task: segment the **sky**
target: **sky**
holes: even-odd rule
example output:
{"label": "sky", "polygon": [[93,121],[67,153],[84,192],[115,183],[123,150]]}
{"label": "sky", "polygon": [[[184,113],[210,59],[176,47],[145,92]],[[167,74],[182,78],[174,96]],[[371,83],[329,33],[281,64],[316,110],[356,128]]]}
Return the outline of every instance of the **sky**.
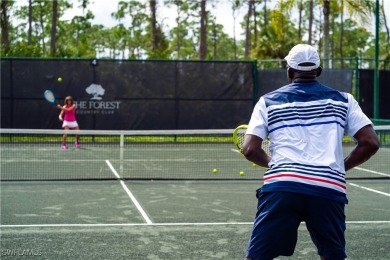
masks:
{"label": "sky", "polygon": [[[96,24],[101,24],[107,27],[115,26],[118,22],[111,17],[111,13],[116,12],[119,0],[91,0],[91,4],[87,8],[94,13]],[[219,0],[218,8],[214,10],[209,10],[216,16],[217,22],[223,25],[226,33],[233,37],[234,31],[234,22],[232,15],[231,5],[229,0]],[[165,26],[170,27],[168,28],[174,27],[176,14],[172,9],[169,9],[163,5],[163,0],[158,0],[158,20],[160,21],[164,19]],[[73,3],[73,9],[69,11],[61,18],[65,20],[70,19],[76,15],[81,15],[82,11],[77,8],[79,4],[78,0],[68,0]],[[236,21],[236,28],[235,26],[236,36],[239,40],[242,36],[243,30],[239,24],[245,14],[246,10],[242,9],[238,14]],[[385,9],[388,27],[390,27],[390,0],[384,0]],[[371,28],[373,33],[375,30],[375,21],[374,19]],[[276,0],[272,0],[269,6],[272,7],[277,2]],[[380,0],[381,4],[382,0]]]}

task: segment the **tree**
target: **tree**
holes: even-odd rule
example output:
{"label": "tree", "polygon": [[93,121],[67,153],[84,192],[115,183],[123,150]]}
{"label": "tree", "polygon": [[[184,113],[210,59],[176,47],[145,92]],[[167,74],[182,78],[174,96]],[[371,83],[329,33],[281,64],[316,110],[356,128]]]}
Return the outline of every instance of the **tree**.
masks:
{"label": "tree", "polygon": [[281,0],[276,4],[276,9],[272,11],[271,21],[277,34],[278,34],[280,38],[283,33],[283,31],[281,28],[284,26],[280,23],[284,23],[286,19],[286,17],[291,15],[291,10],[295,7],[299,8],[298,9],[298,33],[297,38],[298,38],[300,42],[302,38],[302,17],[303,7],[302,0]]}
{"label": "tree", "polygon": [[253,47],[256,48],[257,46],[258,30],[258,25],[257,18],[258,16],[256,8],[256,3],[258,2],[255,2],[253,6],[253,12],[254,20],[253,18],[254,22],[253,21],[254,25],[254,32]]}
{"label": "tree", "polygon": [[149,3],[151,16],[150,17],[150,33],[151,34],[147,33],[146,38],[150,35],[151,43],[151,48],[148,48],[147,51],[148,58],[168,58],[168,50],[169,44],[166,40],[166,38],[162,30],[160,25],[158,23],[156,17],[157,9],[157,5],[155,0],[150,0]]}
{"label": "tree", "polygon": [[[232,14],[218,14],[231,17],[234,22],[232,36],[227,35],[213,12],[223,0],[194,1],[180,0],[164,0],[164,4],[177,13],[175,25],[167,28],[165,23],[165,17],[159,17],[160,5],[161,1],[151,0],[146,1],[132,0],[124,0],[119,2],[117,10],[111,15],[118,21],[117,25],[107,28],[103,25],[94,23],[94,15],[88,8],[92,0],[78,0],[79,6],[83,10],[83,14],[67,20],[62,19],[64,13],[70,6],[69,1],[63,0],[48,1],[44,0],[26,0],[14,5],[14,1],[1,1],[1,54],[5,56],[34,57],[84,57],[146,59],[144,58],[204,59],[283,58],[291,47],[300,42],[306,42],[303,38],[308,37],[307,42],[317,46],[323,58],[341,58],[353,54],[353,48],[357,48],[361,57],[370,53],[370,47],[360,48],[361,40],[371,47],[372,36],[357,32],[368,28],[368,22],[356,25],[352,30],[349,26],[344,29],[344,24],[351,18],[358,20],[369,17],[371,0],[341,0],[337,1],[323,0],[279,0],[273,10],[269,8],[270,0],[229,0]],[[385,24],[386,20],[382,6],[381,14],[380,57],[389,57],[389,30]],[[243,41],[236,37],[236,24],[240,24],[245,32]],[[359,41],[350,35],[351,31],[365,37]],[[240,12],[245,12],[244,18],[238,22]],[[328,11],[328,29],[326,25],[326,15]]]}
{"label": "tree", "polygon": [[190,11],[190,6],[188,2],[184,0],[165,0],[165,4],[166,4],[170,7],[175,6],[176,10],[176,27],[172,28],[170,32],[171,40],[171,45],[175,47],[171,49],[176,53],[173,57],[177,59],[181,59],[183,55],[182,50],[184,42],[189,42],[185,39],[188,35],[188,30],[186,29],[189,25]]}
{"label": "tree", "polygon": [[147,13],[147,8],[146,4],[140,2],[135,0],[127,1],[119,1],[118,8],[117,12],[113,13],[112,16],[119,21],[122,19],[126,19],[130,22],[130,26],[127,28],[129,36],[130,41],[128,43],[129,54],[129,58],[134,59],[142,59],[146,58],[147,46],[152,41],[148,41],[147,36],[149,20],[149,17]]}
{"label": "tree", "polygon": [[[281,37],[279,31],[275,28],[273,24],[269,24],[267,27],[263,27],[259,34],[259,43],[257,48],[253,50],[253,57],[260,60],[263,59],[283,59],[289,51],[296,43],[297,34],[297,30],[290,21],[286,19],[280,24],[284,27],[280,28],[284,33]],[[279,68],[283,67],[282,63],[277,65]],[[274,11],[275,10],[271,11],[271,16],[275,15]],[[277,16],[279,14],[275,11]],[[272,44],[268,43],[272,42]]]}
{"label": "tree", "polygon": [[313,0],[309,0],[309,20],[308,37],[308,44],[311,45],[312,45],[312,29],[314,16],[313,13]]}
{"label": "tree", "polygon": [[156,26],[157,28],[156,13],[156,1],[154,0],[150,0],[149,3],[151,15],[150,19],[151,35],[152,48],[152,52],[155,52],[157,49],[157,31]]}
{"label": "tree", "polygon": [[266,27],[268,24],[268,19],[269,21],[268,16],[267,1],[268,0],[264,0],[264,5],[263,9],[264,17],[264,26]]}
{"label": "tree", "polygon": [[203,60],[206,58],[207,54],[207,17],[206,4],[207,0],[201,0],[200,9],[200,38],[199,43],[200,41],[199,48],[199,60]]}
{"label": "tree", "polygon": [[57,0],[53,0],[52,10],[52,15],[51,34],[51,39],[50,50],[50,54],[51,56],[55,56],[56,52],[56,38],[58,13],[58,2]]}
{"label": "tree", "polygon": [[246,59],[248,59],[250,55],[251,43],[251,36],[250,21],[253,13],[254,7],[254,0],[249,0],[247,4],[248,4],[248,9],[246,17],[245,28],[245,53],[244,55]]}
{"label": "tree", "polygon": [[[340,33],[340,39],[339,43],[340,57],[344,57],[343,47],[344,29],[344,15],[345,9],[346,9],[350,17],[355,17],[362,21],[364,23],[370,23],[370,18],[369,13],[370,15],[370,8],[372,11],[371,1],[363,0],[359,1],[349,0],[340,0],[340,4],[339,8],[340,12],[340,26],[341,24]],[[343,60],[341,62],[341,67],[344,67]]]}
{"label": "tree", "polygon": [[387,23],[386,14],[384,8],[384,0],[382,0],[381,9],[383,19],[383,23],[385,27],[386,31],[387,38],[386,36],[387,41],[387,45],[389,45],[390,43],[390,33]]}
{"label": "tree", "polygon": [[32,13],[33,9],[32,4],[32,0],[27,1],[29,2],[28,9],[28,45],[31,45],[32,43]]}
{"label": "tree", "polygon": [[242,2],[239,0],[229,0],[231,3],[232,12],[233,20],[233,35],[234,53],[234,59],[237,59],[237,43],[236,34],[236,30],[235,26],[238,13],[239,8],[242,6]]}
{"label": "tree", "polygon": [[299,0],[298,5],[299,13],[298,11],[299,16],[298,27],[298,38],[301,39],[302,39],[302,19],[303,5],[302,0]]}
{"label": "tree", "polygon": [[[330,58],[329,51],[329,27],[330,7],[330,0],[322,0],[323,2],[323,13],[324,17],[323,26],[323,53],[322,57],[326,59],[328,59]],[[323,66],[326,68],[329,67],[329,60],[325,60],[327,61],[323,62]]]}
{"label": "tree", "polygon": [[8,12],[10,8],[13,3],[12,1],[3,1],[5,0],[1,1],[1,15],[0,19],[1,23],[1,33],[2,31],[1,38],[1,52],[2,54],[8,52],[10,48],[9,29],[10,27],[9,16]]}
{"label": "tree", "polygon": [[[322,56],[325,60],[331,58],[331,44],[333,47],[334,43],[330,37],[330,23],[331,5],[334,6],[333,10],[337,10],[337,1],[322,0],[321,4],[322,8],[323,20],[323,24],[322,28],[323,32],[321,40],[322,42]],[[283,20],[284,16],[288,15],[294,6],[298,5],[299,11],[299,35],[302,35],[301,30],[301,20],[302,0],[280,0],[277,5],[277,8],[272,20],[275,29],[279,36],[283,33],[280,29],[280,24]],[[365,16],[367,13],[367,8],[364,7],[370,7],[370,1],[366,0],[357,1],[351,0],[341,0],[341,20],[344,20],[343,14],[344,8],[344,2],[348,3],[347,4],[350,16],[356,13]],[[313,9],[314,1],[310,0],[309,5],[309,44],[312,44],[312,33]],[[323,62],[324,67],[330,67],[328,61]],[[341,56],[343,56],[343,51],[342,46],[338,46],[340,47]],[[343,35],[343,29],[339,32]],[[340,39],[340,45],[342,40],[342,36]],[[335,13],[334,18],[337,13]]]}

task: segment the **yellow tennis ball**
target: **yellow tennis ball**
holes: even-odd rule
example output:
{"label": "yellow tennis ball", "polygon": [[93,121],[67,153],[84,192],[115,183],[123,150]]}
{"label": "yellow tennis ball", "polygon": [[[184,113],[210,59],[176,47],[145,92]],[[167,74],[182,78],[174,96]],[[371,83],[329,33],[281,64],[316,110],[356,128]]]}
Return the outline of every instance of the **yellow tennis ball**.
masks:
{"label": "yellow tennis ball", "polygon": [[254,167],[258,166],[254,163],[251,165]]}
{"label": "yellow tennis ball", "polygon": [[245,175],[244,171],[240,171],[240,176],[244,176]]}
{"label": "yellow tennis ball", "polygon": [[213,170],[213,173],[217,173],[218,171],[215,167]]}
{"label": "yellow tennis ball", "polygon": [[57,80],[58,82],[62,82],[62,78],[60,76]]}

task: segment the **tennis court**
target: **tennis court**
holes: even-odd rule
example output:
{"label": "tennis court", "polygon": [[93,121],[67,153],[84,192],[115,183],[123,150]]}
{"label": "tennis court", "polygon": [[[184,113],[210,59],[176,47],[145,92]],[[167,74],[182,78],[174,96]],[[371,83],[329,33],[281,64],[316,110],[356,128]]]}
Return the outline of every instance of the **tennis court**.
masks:
{"label": "tennis court", "polygon": [[[60,149],[61,131],[5,130],[1,129],[1,258],[6,259],[38,257],[44,259],[243,259],[255,211],[256,202],[255,191],[261,185],[262,169],[246,161],[236,150],[231,141],[231,130],[207,131],[141,131],[121,132],[81,131],[82,149],[71,148],[65,151]],[[388,241],[390,236],[390,162],[389,129],[382,127],[376,130],[381,139],[382,147],[372,160],[347,173],[349,203],[346,208],[347,222],[347,259],[389,259]],[[298,244],[293,259],[319,259],[303,223],[300,228]],[[346,149],[350,149],[353,145],[347,142]],[[240,176],[239,171],[244,171],[246,175]],[[73,141],[69,135],[69,145]]]}

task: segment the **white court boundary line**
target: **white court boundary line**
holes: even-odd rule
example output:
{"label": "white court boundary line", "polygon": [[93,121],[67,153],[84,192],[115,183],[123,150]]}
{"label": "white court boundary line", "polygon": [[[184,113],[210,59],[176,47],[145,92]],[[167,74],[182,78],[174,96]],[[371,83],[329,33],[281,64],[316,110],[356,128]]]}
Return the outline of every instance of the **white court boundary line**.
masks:
{"label": "white court boundary line", "polygon": [[123,180],[120,180],[120,176],[119,175],[115,169],[108,160],[105,160],[106,163],[109,167],[113,173],[117,178],[120,182],[123,188],[126,192],[140,213],[143,217],[146,223],[150,225],[150,224],[154,224],[153,223],[148,216],[139,203],[132,193],[125,184]]}
{"label": "white court boundary line", "polygon": [[373,189],[369,188],[364,186],[358,185],[357,184],[348,182],[349,185],[363,189],[369,191],[380,194],[385,196],[389,196],[390,198],[390,194],[388,193],[387,193]]}
{"label": "white court boundary line", "polygon": [[358,167],[355,167],[354,169],[362,171],[364,171],[372,173],[383,176],[388,177],[390,177],[390,174],[388,174],[380,172],[367,169]]}
{"label": "white court boundary line", "polygon": [[[211,222],[207,223],[153,223],[149,224],[145,223],[122,223],[100,224],[37,224],[15,225],[0,225],[0,228],[21,228],[44,227],[121,227],[144,226],[218,226],[241,225],[253,225],[253,222]],[[390,224],[390,220],[388,221],[346,221],[347,224]],[[303,222],[300,224],[305,225],[305,223]]]}

